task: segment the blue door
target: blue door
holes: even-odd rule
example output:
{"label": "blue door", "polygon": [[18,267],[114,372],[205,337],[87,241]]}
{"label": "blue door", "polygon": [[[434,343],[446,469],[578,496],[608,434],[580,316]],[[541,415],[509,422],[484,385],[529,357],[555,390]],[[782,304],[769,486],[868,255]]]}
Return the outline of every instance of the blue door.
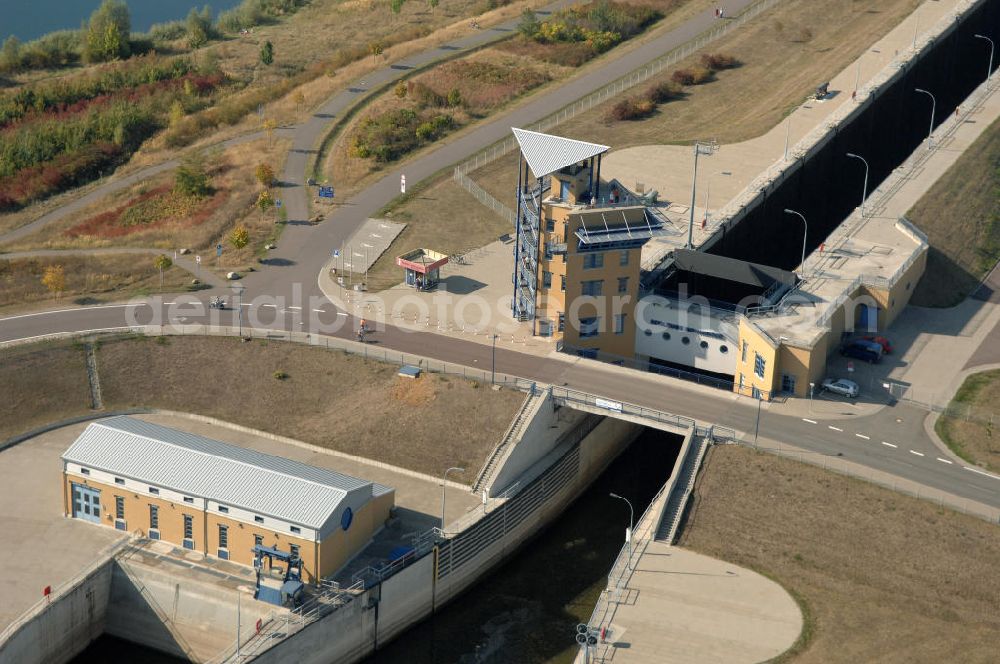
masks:
{"label": "blue door", "polygon": [[73,518],[79,518],[97,523],[101,523],[100,491],[84,485],[72,483],[72,496]]}

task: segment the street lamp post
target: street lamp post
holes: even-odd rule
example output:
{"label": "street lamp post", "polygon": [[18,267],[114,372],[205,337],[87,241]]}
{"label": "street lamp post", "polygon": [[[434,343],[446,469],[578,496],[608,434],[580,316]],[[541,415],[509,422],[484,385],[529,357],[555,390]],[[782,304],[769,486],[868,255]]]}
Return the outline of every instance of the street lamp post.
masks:
{"label": "street lamp post", "polygon": [[992,71],[994,51],[994,41],[990,38],[984,35],[979,34],[975,34],[974,37],[988,41],[990,45],[990,52],[987,76],[986,78],[987,90],[989,90],[990,82],[992,75]]}
{"label": "street lamp post", "polygon": [[242,339],[242,296],[244,289],[246,288],[240,285],[235,287],[237,298],[238,298],[237,309],[239,325],[239,335]]}
{"label": "street lamp post", "polygon": [[861,216],[864,220],[865,212],[865,204],[867,196],[867,189],[869,170],[868,162],[862,157],[853,153],[846,153],[847,157],[861,160],[864,164],[865,168],[865,173],[862,198],[861,203]]}
{"label": "street lamp post", "polygon": [[450,467],[445,472],[443,477],[442,488],[441,511],[441,529],[444,530],[445,524],[446,489],[448,474],[454,471],[457,472],[464,472],[465,469],[461,467]]}
{"label": "street lamp post", "polygon": [[814,392],[815,384],[814,382],[809,382],[809,388],[810,392],[809,393],[810,398],[809,409],[810,414],[812,413],[812,409]]}
{"label": "street lamp post", "polygon": [[496,348],[496,344],[499,334],[498,336],[495,332],[492,336],[492,354],[491,377],[491,385],[495,385],[495,375],[496,353],[495,355]]}
{"label": "street lamp post", "polygon": [[798,212],[787,208],[783,212],[798,216],[802,221],[804,225],[804,233],[802,247],[802,254],[800,266],[803,276],[805,273],[805,265],[804,265],[806,253],[806,248],[808,232],[808,226],[805,216]]}
{"label": "street lamp post", "polygon": [[692,183],[692,189],[687,248],[693,249],[694,212],[696,200],[696,184],[697,178],[698,158],[700,154],[710,155],[714,153],[715,149],[715,145],[710,143],[696,142],[694,146],[694,167]]}
{"label": "street lamp post", "polygon": [[624,497],[614,493],[609,493],[610,497],[622,500],[628,504],[630,511],[630,525],[626,535],[626,539],[629,557],[629,566],[631,569],[632,559],[632,534],[634,526],[634,513],[632,503]]}
{"label": "street lamp post", "polygon": [[[710,218],[709,210],[711,178],[709,177],[706,182],[705,211],[703,219],[703,226],[707,225]],[[732,171],[723,171],[718,174],[726,177],[732,175]]]}
{"label": "street lamp post", "polygon": [[932,149],[932,135],[934,127],[934,123],[936,108],[936,99],[934,95],[928,91],[920,88],[915,88],[915,92],[925,94],[931,97],[932,101],[932,105],[929,131],[928,136],[928,150]]}

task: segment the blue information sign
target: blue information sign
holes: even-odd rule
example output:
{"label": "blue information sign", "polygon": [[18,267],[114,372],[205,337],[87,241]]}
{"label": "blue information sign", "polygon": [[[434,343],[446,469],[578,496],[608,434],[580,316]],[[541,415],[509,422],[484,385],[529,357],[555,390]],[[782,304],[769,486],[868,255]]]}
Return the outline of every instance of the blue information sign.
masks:
{"label": "blue information sign", "polygon": [[222,256],[223,246],[222,244],[218,244],[216,248],[217,254],[217,256]]}
{"label": "blue information sign", "polygon": [[334,188],[331,186],[320,186],[318,193],[319,197],[330,198],[334,198]]}

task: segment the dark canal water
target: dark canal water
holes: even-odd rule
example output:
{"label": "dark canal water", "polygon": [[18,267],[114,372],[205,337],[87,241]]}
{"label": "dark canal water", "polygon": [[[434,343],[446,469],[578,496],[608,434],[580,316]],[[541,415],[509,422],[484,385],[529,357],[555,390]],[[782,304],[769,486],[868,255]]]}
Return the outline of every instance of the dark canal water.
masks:
{"label": "dark canal water", "polygon": [[[498,664],[571,663],[576,653],[574,626],[588,619],[601,590],[605,587],[607,572],[623,544],[629,516],[627,504],[608,496],[611,491],[631,500],[638,518],[670,474],[681,442],[680,437],[648,429],[567,509],[561,518],[507,562],[439,612],[409,630],[367,660],[365,664]],[[133,662],[148,664],[178,664],[184,661],[111,637],[103,636],[75,659],[72,664],[113,664]]]}

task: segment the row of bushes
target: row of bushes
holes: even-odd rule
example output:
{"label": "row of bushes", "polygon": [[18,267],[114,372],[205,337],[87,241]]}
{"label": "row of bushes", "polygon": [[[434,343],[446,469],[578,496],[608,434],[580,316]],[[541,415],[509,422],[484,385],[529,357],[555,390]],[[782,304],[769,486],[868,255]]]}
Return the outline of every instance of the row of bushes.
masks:
{"label": "row of bushes", "polygon": [[[163,58],[154,54],[130,59],[125,62],[104,65],[81,75],[61,78],[51,81],[23,87],[15,91],[0,95],[0,128],[33,112],[38,113],[51,110],[63,110],[82,101],[89,100],[146,84],[181,78],[198,70],[188,58]],[[217,72],[202,72],[209,75]]]}
{"label": "row of bushes", "polygon": [[123,153],[121,146],[109,142],[89,144],[76,151],[65,153],[46,163],[20,170],[14,175],[0,179],[0,211],[13,210],[67,188],[80,185],[98,177],[101,171],[107,171],[119,161]]}
{"label": "row of bushes", "polygon": [[736,58],[722,54],[702,54],[700,66],[678,69],[672,72],[669,80],[655,83],[642,94],[618,101],[607,112],[606,121],[631,121],[643,119],[652,115],[658,105],[680,98],[683,94],[684,87],[701,84],[711,80],[716,71],[735,67],[740,64]]}
{"label": "row of bushes", "polygon": [[604,52],[624,40],[631,38],[662,17],[661,13],[648,6],[619,3],[608,0],[597,0],[588,4],[563,10],[544,22],[539,22],[533,10],[524,10],[519,28],[521,37],[546,44],[586,42],[595,54]]}
{"label": "row of bushes", "polygon": [[542,70],[524,66],[520,61],[509,61],[489,62],[481,60],[459,60],[440,65],[409,84],[410,96],[424,106],[462,106],[474,115],[482,115],[539,86],[550,80],[550,76]]}
{"label": "row of bushes", "polygon": [[351,156],[363,159],[371,157],[380,163],[391,162],[419,147],[423,143],[433,141],[455,125],[455,121],[452,115],[439,112],[435,109],[423,109],[419,111],[408,108],[399,108],[377,115],[370,115],[360,122],[354,134],[349,152]]}

